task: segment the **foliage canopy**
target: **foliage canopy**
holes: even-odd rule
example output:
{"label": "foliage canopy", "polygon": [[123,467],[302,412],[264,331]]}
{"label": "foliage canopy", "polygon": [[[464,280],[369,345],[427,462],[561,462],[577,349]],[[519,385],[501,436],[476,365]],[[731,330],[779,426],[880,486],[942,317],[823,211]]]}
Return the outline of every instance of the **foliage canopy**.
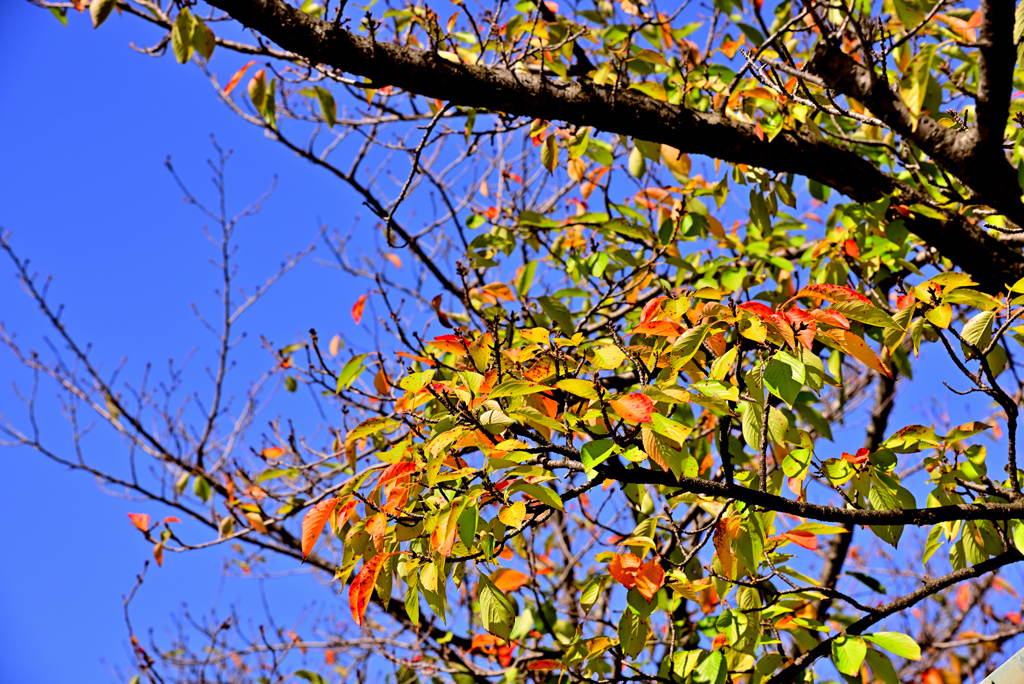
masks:
{"label": "foliage canopy", "polygon": [[[149,457],[168,491],[67,457],[12,420],[2,424],[7,443],[27,446],[164,505],[174,516],[155,524],[159,506],[131,517],[157,556],[234,543],[247,573],[275,555],[320,571],[351,613],[323,642],[278,633],[247,641],[227,623],[210,632],[207,653],[135,643],[140,676],[151,681],[317,681],[389,671],[398,682],[647,681],[705,684],[817,681],[955,681],[984,667],[1024,627],[993,595],[1014,590],[1002,570],[1022,560],[1024,503],[1015,447],[1022,386],[1015,361],[1023,341],[1024,98],[1024,9],[1004,1],[890,0],[654,2],[440,2],[355,6],[261,0],[156,3],[150,0],[30,0],[66,23],[87,8],[94,26],[126,19],[157,26],[162,37],[143,53],[169,56],[209,76],[215,94],[240,117],[351,188],[371,211],[387,244],[372,260],[355,260],[343,235],[325,238],[342,271],[369,282],[350,313],[358,326],[369,299],[384,311],[380,348],[352,355],[339,337],[324,345],[316,335],[277,349],[270,378],[318,395],[331,437],[315,444],[283,429],[258,437],[252,427],[262,384],[255,385],[240,414],[228,412],[222,395],[237,317],[260,297],[224,295],[220,365],[207,415],[196,424],[180,423],[152,391],[122,392],[101,377],[5,240],[27,286],[71,351],[74,367],[8,347]],[[979,398],[977,419],[962,425],[889,425],[898,386],[914,383],[922,346],[949,358],[948,391]],[[220,225],[226,286],[235,218],[203,208]],[[862,420],[864,439],[833,442],[833,427],[847,420]],[[326,655],[298,666],[283,656],[294,648]],[[907,549],[908,529],[921,529],[922,550]],[[894,564],[911,569],[886,576],[870,569]]]}

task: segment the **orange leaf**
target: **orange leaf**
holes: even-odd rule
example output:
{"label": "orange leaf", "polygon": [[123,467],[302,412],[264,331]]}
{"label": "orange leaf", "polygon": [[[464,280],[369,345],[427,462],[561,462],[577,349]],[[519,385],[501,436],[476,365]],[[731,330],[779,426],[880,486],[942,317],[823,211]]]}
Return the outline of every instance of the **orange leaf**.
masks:
{"label": "orange leaf", "polygon": [[269,460],[273,460],[281,457],[285,452],[284,448],[278,447],[269,447],[261,450],[261,455],[265,458]]}
{"label": "orange leaf", "polygon": [[513,569],[504,568],[497,571],[492,577],[492,581],[495,586],[504,592],[514,591],[524,586],[530,582],[530,577],[523,573]]}
{"label": "orange leaf", "polygon": [[230,94],[244,75],[247,70],[257,62],[255,61],[250,61],[234,74],[227,84],[224,89],[224,95],[226,96]]}
{"label": "orange leaf", "polygon": [[382,553],[375,556],[365,563],[363,567],[353,581],[350,587],[349,600],[351,612],[357,625],[361,625],[366,610],[377,578],[384,562],[395,553]]}
{"label": "orange leaf", "polygon": [[971,29],[977,28],[981,25],[983,17],[981,10],[977,10],[970,18],[966,24],[966,28]]}
{"label": "orange leaf", "polygon": [[180,523],[182,522],[178,517],[174,516],[168,516],[163,519],[162,524],[166,524],[174,522],[175,523]]}
{"label": "orange leaf", "polygon": [[374,492],[386,483],[396,480],[417,470],[418,468],[417,464],[413,462],[401,462],[390,465],[382,471],[375,488]]}
{"label": "orange leaf", "polygon": [[132,522],[132,524],[142,531],[144,532],[148,531],[150,518],[148,514],[143,514],[129,513],[128,516]]}
{"label": "orange leaf", "polygon": [[765,137],[764,131],[759,122],[756,122],[754,129],[754,133],[758,138],[759,140],[763,142]]}
{"label": "orange leaf", "polygon": [[922,684],[944,684],[944,680],[939,670],[934,668],[930,668],[923,673],[921,681]]}
{"label": "orange leaf", "polygon": [[677,323],[665,320],[660,320],[641,324],[632,330],[630,334],[641,334],[651,336],[677,336],[683,333],[683,328]]}
{"label": "orange leaf", "polygon": [[818,541],[816,536],[808,531],[799,530],[784,532],[781,536],[804,548],[815,551],[818,547]]}
{"label": "orange leaf", "polygon": [[467,353],[466,345],[462,342],[460,338],[455,335],[442,335],[429,342],[430,345],[444,352],[449,352],[465,356]]}
{"label": "orange leaf", "polygon": [[866,365],[889,378],[893,377],[890,371],[877,354],[858,336],[846,330],[836,329],[825,333],[837,342],[844,352],[856,358]]}
{"label": "orange leaf", "polygon": [[855,240],[851,239],[847,239],[844,243],[844,250],[849,257],[855,258],[859,258],[860,254],[859,248]]}
{"label": "orange leaf", "polygon": [[842,452],[842,459],[854,464],[860,464],[866,462],[868,459],[869,450],[866,448],[862,448],[857,451],[855,455],[852,455],[846,452]]}
{"label": "orange leaf", "polygon": [[448,514],[443,516],[439,521],[431,536],[431,547],[446,557],[450,556],[454,545],[457,528],[458,515],[459,511],[453,506]]}
{"label": "orange leaf", "polygon": [[723,633],[718,633],[714,638],[711,646],[712,650],[716,650],[723,647],[728,644],[728,640],[727,636]]}
{"label": "orange leaf", "polygon": [[531,662],[527,665],[527,669],[533,671],[542,671],[561,669],[562,665],[560,661],[549,659],[539,659]]}
{"label": "orange leaf", "polygon": [[665,296],[660,296],[652,298],[644,307],[641,314],[640,323],[642,324],[650,322],[661,310],[662,302],[669,298]]}
{"label": "orange leaf", "polygon": [[609,403],[613,410],[624,420],[635,423],[644,423],[651,422],[651,416],[654,404],[650,398],[640,393],[633,393],[620,399],[611,400]]}
{"label": "orange leaf", "polygon": [[302,528],[302,550],[303,560],[307,557],[314,547],[326,522],[338,503],[338,498],[332,498],[320,502],[306,512],[303,519]]}
{"label": "orange leaf", "polygon": [[609,574],[618,582],[628,589],[633,588],[636,584],[636,575],[641,567],[641,560],[635,555],[631,553],[615,554],[609,565]]}
{"label": "orange leaf", "polygon": [[389,260],[395,267],[400,269],[402,266],[402,262],[399,256],[393,253],[386,253],[383,257]]}
{"label": "orange leaf", "polygon": [[961,611],[966,611],[970,604],[970,584],[963,584],[956,593],[956,604]]}
{"label": "orange leaf", "polygon": [[482,287],[482,289],[500,299],[507,301],[515,301],[515,296],[512,291],[507,285],[500,283],[492,283]]}
{"label": "orange leaf", "polygon": [[647,601],[650,602],[663,585],[665,576],[664,570],[656,560],[652,559],[643,564],[635,576],[636,588]]}
{"label": "orange leaf", "polygon": [[856,301],[868,304],[872,302],[865,296],[847,287],[821,283],[819,284],[813,284],[803,287],[796,295],[797,298],[804,297],[810,297],[826,300],[830,302],[847,302]]}
{"label": "orange leaf", "polygon": [[163,551],[164,547],[163,540],[154,546],[153,552],[154,558],[158,565],[158,566],[162,567]]}
{"label": "orange leaf", "polygon": [[362,295],[356,302],[352,309],[351,314],[356,324],[360,324],[363,313],[368,296],[369,295]]}

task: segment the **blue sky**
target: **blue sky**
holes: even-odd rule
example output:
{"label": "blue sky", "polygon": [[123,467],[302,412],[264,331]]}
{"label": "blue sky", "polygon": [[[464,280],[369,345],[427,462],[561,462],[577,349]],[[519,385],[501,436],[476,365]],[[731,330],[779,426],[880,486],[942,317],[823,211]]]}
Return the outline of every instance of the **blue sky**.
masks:
{"label": "blue sky", "polygon": [[[228,168],[230,201],[236,209],[266,190],[276,173],[280,183],[261,214],[242,226],[240,282],[250,287],[275,270],[285,252],[295,252],[313,240],[320,222],[345,231],[363,208],[345,187],[267,140],[220,104],[198,70],[138,55],[127,44],[151,42],[157,34],[139,22],[114,17],[95,33],[85,17],[73,17],[68,28],[25,2],[0,4],[0,51],[7,66],[0,95],[0,128],[5,134],[0,223],[21,255],[31,257],[35,270],[55,276],[52,299],[66,305],[65,322],[78,339],[94,343],[96,357],[109,369],[126,353],[130,358],[125,377],[137,377],[147,360],[161,370],[196,346],[197,353],[187,372],[195,387],[212,357],[214,342],[191,313],[190,302],[211,310],[217,273],[206,263],[212,252],[201,231],[202,217],[185,203],[162,163],[171,154],[182,178],[204,197],[211,197],[205,160],[212,153],[209,134],[236,153]],[[87,476],[69,472],[25,450],[0,450],[8,522],[0,568],[0,682],[115,682],[103,661],[123,666],[129,662],[121,602],[151,549],[126,519],[127,512],[164,512],[104,494]],[[354,338],[349,311],[362,286],[309,260],[278,285],[244,327],[252,334],[239,350],[240,378],[266,368],[269,360],[256,341],[261,334],[283,346],[315,326],[325,340],[345,327]],[[169,557],[161,570],[153,566],[132,611],[133,623],[142,630],[152,626],[158,637],[173,626],[171,618],[186,600],[196,614],[208,610],[214,600],[256,609],[260,601],[254,581],[222,578],[225,551],[218,549]],[[10,264],[0,261],[0,319],[29,347],[39,347],[45,330],[42,320],[18,287]],[[318,581],[301,572],[271,583],[271,606],[289,625],[313,599],[324,596]],[[922,383],[903,392],[892,426],[925,421],[921,411],[948,365],[928,349]],[[8,351],[0,350],[0,413],[22,416],[8,382],[27,378]],[[124,452],[118,441],[102,438],[90,443],[91,455],[100,463],[119,464]],[[49,410],[40,415],[44,432],[65,439],[67,428],[47,395]],[[948,401],[955,424],[973,418],[959,398]],[[863,441],[853,426],[838,447],[852,451]],[[275,399],[274,410],[286,412],[301,398],[286,394]],[[219,63],[215,56],[212,67],[226,79],[238,60]],[[375,238],[364,233],[355,244],[369,249]]]}

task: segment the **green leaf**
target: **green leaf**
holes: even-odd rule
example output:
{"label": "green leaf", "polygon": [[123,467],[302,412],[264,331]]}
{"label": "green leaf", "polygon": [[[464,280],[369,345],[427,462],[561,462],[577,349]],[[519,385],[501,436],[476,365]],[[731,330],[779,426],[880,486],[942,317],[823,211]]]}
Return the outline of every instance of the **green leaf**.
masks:
{"label": "green leaf", "polygon": [[874,649],[869,649],[866,655],[866,661],[877,679],[881,680],[883,684],[899,684],[899,680],[896,672],[890,659],[883,653]]}
{"label": "green leaf", "polygon": [[319,102],[322,117],[331,129],[336,123],[336,103],[330,91],[320,86],[315,86],[315,92]]}
{"label": "green leaf", "polygon": [[516,604],[491,582],[485,575],[481,575],[479,583],[479,597],[480,611],[479,615],[482,624],[486,631],[507,640],[510,636],[518,611]]}
{"label": "green leaf", "polygon": [[171,37],[172,51],[177,61],[182,64],[187,63],[191,57],[193,52],[192,36],[193,28],[193,18],[191,13],[187,8],[183,8],[179,13],[172,26]]}
{"label": "green leaf", "polygon": [[587,613],[597,602],[609,580],[609,576],[605,575],[600,575],[590,579],[584,586],[581,592],[580,599],[580,605]]}
{"label": "green leaf", "polygon": [[596,440],[584,444],[581,448],[581,460],[587,471],[591,471],[618,451],[614,441],[608,439]]}
{"label": "green leaf", "polygon": [[214,34],[210,28],[198,16],[193,16],[193,24],[191,41],[194,48],[207,62],[211,59],[216,43],[216,39]]}
{"label": "green leaf", "polygon": [[858,674],[867,652],[867,648],[864,640],[858,637],[849,635],[841,635],[832,640],[832,656],[838,670],[842,673],[853,677]]}
{"label": "green leaf", "polygon": [[649,621],[626,607],[622,613],[618,627],[618,633],[621,647],[625,655],[631,658],[635,658],[644,649],[650,632]]}
{"label": "green leaf", "polygon": [[550,390],[548,386],[527,381],[513,380],[506,380],[493,389],[489,394],[489,398],[494,399],[504,397],[515,397],[528,395]]}
{"label": "green leaf", "polygon": [[323,678],[320,674],[306,670],[299,670],[294,673],[294,676],[298,677],[307,681],[311,684],[328,684],[326,679]]}
{"label": "green leaf", "polygon": [[[90,13],[94,28],[98,28],[109,16],[116,5],[116,0],[93,0],[90,5]],[[57,8],[51,8],[51,10],[65,26],[67,25],[66,10],[62,14],[58,14]]]}
{"label": "green leaf", "polygon": [[575,333],[575,328],[572,315],[568,308],[564,304],[558,300],[548,296],[540,296],[537,300],[544,312],[559,328],[565,336],[571,338]]}
{"label": "green leaf", "polygon": [[895,330],[903,330],[903,327],[884,311],[870,304],[859,301],[849,301],[845,302],[835,302],[828,309],[840,313],[849,319],[870,325]]}
{"label": "green leaf", "polygon": [[[696,672],[703,684],[723,684],[727,681],[728,671],[725,661],[725,657],[720,650],[715,650],[709,654],[696,668]],[[697,678],[695,675],[694,679],[696,682]]]}
{"label": "green leaf", "polygon": [[629,154],[627,167],[630,174],[636,178],[640,178],[644,176],[646,172],[646,160],[638,147],[634,147]]}
{"label": "green leaf", "polygon": [[552,508],[559,510],[564,510],[564,506],[562,500],[554,490],[540,485],[520,483],[516,482],[510,489],[516,491],[521,492],[539,501]]}
{"label": "green leaf", "polygon": [[285,389],[289,392],[295,392],[299,386],[295,377],[290,375],[286,376],[284,381]]}
{"label": "green leaf", "polygon": [[792,407],[805,381],[805,366],[797,358],[786,352],[779,352],[769,360],[764,372],[764,383],[767,389]]}
{"label": "green leaf", "polygon": [[868,587],[873,591],[880,594],[887,594],[886,588],[879,580],[872,576],[860,572],[852,571],[845,572],[845,574],[856,579]]}
{"label": "green leaf", "polygon": [[211,495],[211,487],[209,481],[202,477],[197,476],[193,482],[193,492],[204,504],[208,501]]}
{"label": "green leaf", "polygon": [[340,393],[341,391],[350,387],[355,381],[366,367],[362,366],[362,362],[371,354],[366,353],[355,356],[346,363],[338,377],[336,391]]}
{"label": "green leaf", "polygon": [[863,634],[863,638],[888,651],[896,655],[913,660],[921,660],[921,652],[919,644],[910,636],[902,633],[894,632],[877,632],[872,634]]}

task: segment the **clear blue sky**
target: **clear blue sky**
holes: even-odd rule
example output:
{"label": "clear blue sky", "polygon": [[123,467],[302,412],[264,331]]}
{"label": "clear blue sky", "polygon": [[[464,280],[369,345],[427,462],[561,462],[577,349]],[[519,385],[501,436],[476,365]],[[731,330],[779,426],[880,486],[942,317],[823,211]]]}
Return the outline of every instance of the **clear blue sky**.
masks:
{"label": "clear blue sky", "polygon": [[[277,266],[283,254],[307,245],[321,222],[346,230],[363,207],[343,187],[271,142],[223,108],[197,70],[135,54],[127,44],[151,42],[157,34],[139,22],[114,17],[95,33],[85,17],[73,17],[69,28],[24,2],[0,2],[0,53],[5,69],[0,98],[0,128],[4,135],[0,227],[13,233],[12,243],[41,273],[54,275],[53,300],[66,304],[65,324],[82,340],[92,342],[106,369],[127,353],[131,359],[125,376],[136,377],[146,360],[160,368],[198,346],[189,377],[199,381],[214,345],[190,311],[190,302],[212,308],[216,273],[206,262],[212,251],[201,232],[202,217],[184,204],[162,163],[171,154],[183,178],[209,198],[209,134],[237,152],[229,168],[230,198],[236,208],[265,190],[276,173],[279,187],[263,212],[244,227],[241,237],[242,284],[255,285]],[[125,518],[128,511],[163,515],[161,510],[105,495],[86,475],[70,473],[25,450],[1,450],[6,520],[0,567],[0,684],[19,682],[88,684],[117,681],[103,663],[129,664],[121,601],[151,550]],[[256,342],[259,334],[285,345],[315,326],[325,339],[350,323],[349,311],[362,286],[309,261],[280,284],[245,327],[253,335],[240,351],[241,375],[264,368],[269,361]],[[131,614],[139,629],[154,628],[158,638],[173,628],[172,617],[186,600],[196,614],[208,610],[217,595],[222,606],[235,602],[256,610],[260,600],[253,580],[221,579],[224,550],[169,556],[162,569],[153,567]],[[0,261],[0,319],[30,347],[38,347],[46,327],[12,277],[13,267]],[[273,582],[270,603],[287,626],[315,599],[330,599],[311,575],[299,574]],[[940,391],[938,371],[947,367],[930,349],[924,383],[902,394],[893,426],[923,421],[924,400]],[[0,350],[0,413],[22,417],[9,383],[27,378],[6,350]],[[98,463],[121,463],[125,452],[117,441],[97,440],[90,448]],[[66,439],[67,427],[54,409],[40,416],[44,433]],[[840,434],[836,449],[854,450],[862,440],[856,426]],[[973,418],[954,397],[948,401],[955,423]],[[215,59],[211,67],[224,77],[238,66]],[[287,412],[294,395],[279,396],[274,410]],[[374,238],[366,235],[357,242],[368,247]]]}

